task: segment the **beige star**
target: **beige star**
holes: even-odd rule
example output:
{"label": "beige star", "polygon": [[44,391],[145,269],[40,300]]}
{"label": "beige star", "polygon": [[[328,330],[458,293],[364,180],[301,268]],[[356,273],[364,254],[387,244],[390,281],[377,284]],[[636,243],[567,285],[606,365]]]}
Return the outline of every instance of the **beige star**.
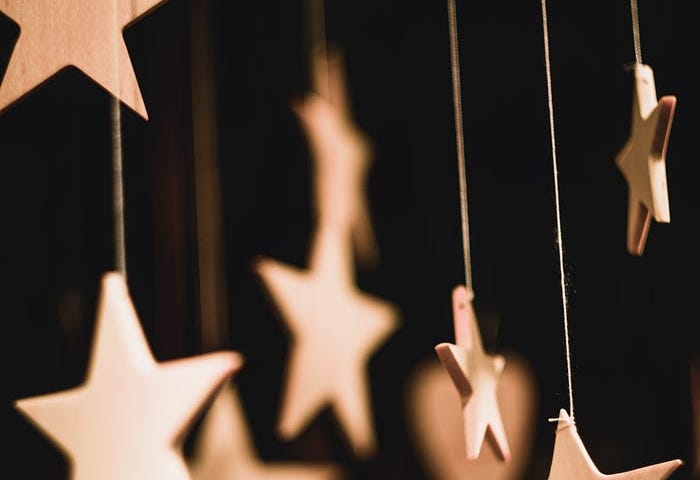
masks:
{"label": "beige star", "polygon": [[635,92],[633,102],[632,125],[630,138],[616,158],[616,164],[627,181],[629,194],[627,241],[627,250],[634,255],[641,255],[644,250],[652,216],[657,222],[670,223],[670,211],[666,175],[666,154],[676,102],[675,96],[666,96],[657,102],[653,70],[648,65],[636,64],[634,68],[635,82]]}
{"label": "beige star", "polygon": [[310,465],[278,463],[274,464],[263,463],[258,459],[253,447],[241,403],[236,390],[228,383],[221,390],[206,416],[196,443],[191,469],[193,480],[200,480],[330,480],[340,478],[339,469],[329,465]]}
{"label": "beige star", "polygon": [[69,456],[72,464],[72,478],[76,480],[152,480],[156,479],[183,480],[190,478],[185,464],[179,452],[179,445],[189,425],[204,403],[221,383],[240,367],[242,357],[233,353],[216,353],[190,359],[157,363],[150,352],[122,276],[112,273],[104,276],[87,379],[83,385],[68,391],[19,400],[16,407],[25,415]]}
{"label": "beige star", "polygon": [[510,461],[510,451],[501,416],[497,394],[498,381],[505,365],[505,359],[501,356],[487,355],[484,351],[475,313],[472,305],[473,293],[464,286],[457,286],[453,292],[453,310],[456,340],[456,344],[442,343],[435,347],[438,356],[454,383],[462,399],[465,435],[466,453],[468,459],[476,459],[480,454],[483,441],[487,433],[498,457],[504,461]]}
{"label": "beige star", "polygon": [[350,230],[358,258],[364,265],[375,265],[378,258],[378,250],[368,208],[365,187],[372,160],[371,146],[367,137],[354,123],[350,109],[346,84],[344,63],[339,52],[331,48],[326,59],[324,51],[314,55],[315,83],[320,94],[310,94],[301,102],[294,104],[294,109],[301,121],[313,155],[315,205],[319,227],[346,228]]}
{"label": "beige star", "polygon": [[375,451],[375,440],[371,420],[371,411],[365,370],[370,357],[398,326],[397,312],[392,306],[380,300],[359,292],[353,282],[352,262],[347,232],[332,229],[320,229],[316,233],[308,271],[304,271],[265,258],[257,263],[256,268],[294,338],[280,421],[278,425],[280,434],[285,438],[295,437],[326,404],[332,407],[347,435],[356,454],[360,456],[369,456]]}
{"label": "beige star", "polygon": [[0,0],[0,10],[20,25],[21,32],[0,87],[0,110],[5,108],[67,66],[75,66],[116,97],[146,119],[148,116],[122,34],[123,28],[165,0]]}
{"label": "beige star", "polygon": [[553,457],[548,480],[599,480],[603,479],[618,480],[664,480],[683,463],[679,460],[673,460],[622,473],[610,475],[601,474],[596,467],[587,452],[577,432],[576,426],[565,410],[562,409],[559,414]]}

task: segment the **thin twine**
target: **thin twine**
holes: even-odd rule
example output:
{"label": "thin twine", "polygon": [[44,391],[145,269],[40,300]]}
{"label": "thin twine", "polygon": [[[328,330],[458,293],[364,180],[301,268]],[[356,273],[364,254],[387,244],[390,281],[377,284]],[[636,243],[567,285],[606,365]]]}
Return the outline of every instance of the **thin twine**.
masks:
{"label": "thin twine", "polygon": [[643,64],[642,59],[639,22],[638,5],[637,0],[630,0],[631,13],[632,19],[633,32],[635,55],[635,60],[637,64]]}
{"label": "thin twine", "polygon": [[326,24],[325,0],[307,0],[308,18],[309,25],[308,30],[308,53],[310,57],[309,65],[311,77],[314,82],[320,82],[320,85],[314,84],[313,87],[318,90],[316,93],[323,94],[328,94],[329,87],[329,83],[327,67],[323,69],[323,78],[319,79],[316,74],[317,70],[316,59],[321,58],[324,63],[327,61],[327,47]]}
{"label": "thin twine", "polygon": [[[126,252],[124,206],[123,163],[123,155],[121,121],[121,112],[120,99],[112,94],[111,103],[112,157],[112,201],[115,269],[126,278]],[[120,41],[116,37],[114,45],[115,51],[115,75],[118,81],[120,72],[117,50]],[[119,5],[117,0],[115,4],[115,31],[117,36],[121,34],[118,18]]]}
{"label": "thin twine", "polygon": [[564,265],[564,259],[561,220],[561,213],[559,187],[555,132],[554,111],[552,87],[548,24],[546,0],[541,0],[542,15],[544,39],[544,46],[547,88],[552,159],[556,213],[556,229],[562,300],[565,340],[567,373],[570,414],[573,421],[574,417],[574,410],[572,376],[569,330],[568,313],[568,305]]}
{"label": "thin twine", "polygon": [[113,212],[114,246],[115,264],[117,271],[126,277],[126,256],[125,233],[124,202],[123,175],[123,165],[122,142],[120,99],[113,97],[111,103],[112,145],[112,170],[113,192]]}
{"label": "thin twine", "polygon": [[462,105],[461,73],[460,64],[459,41],[457,26],[456,4],[454,0],[448,0],[448,9],[451,65],[455,129],[458,163],[459,189],[461,223],[465,273],[465,286],[473,291],[472,271],[470,241],[469,226],[467,184]]}

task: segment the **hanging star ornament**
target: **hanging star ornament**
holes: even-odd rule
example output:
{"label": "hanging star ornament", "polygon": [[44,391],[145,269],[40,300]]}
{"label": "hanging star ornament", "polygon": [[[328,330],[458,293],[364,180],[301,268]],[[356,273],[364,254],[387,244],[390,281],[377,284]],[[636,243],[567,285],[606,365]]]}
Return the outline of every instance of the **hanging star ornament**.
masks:
{"label": "hanging star ornament", "polygon": [[292,348],[281,415],[278,426],[281,436],[288,439],[297,436],[300,432],[324,406],[331,405],[357,456],[366,457],[374,453],[376,445],[372,424],[366,367],[370,357],[399,325],[396,309],[387,303],[358,291],[352,280],[352,258],[347,232],[333,229],[317,230],[312,250],[309,270],[304,271],[269,259],[261,259],[255,267],[293,337]]}
{"label": "hanging star ornament", "polygon": [[620,480],[664,480],[684,462],[680,460],[673,460],[622,473],[607,475],[600,473],[589,456],[577,432],[576,425],[563,408],[557,420],[557,429],[553,457],[548,480],[599,480],[603,479]]}
{"label": "hanging star ornament", "polygon": [[313,63],[314,82],[318,94],[311,94],[302,102],[293,103],[293,107],[304,128],[312,153],[314,175],[315,208],[320,227],[349,227],[358,259],[364,266],[375,266],[378,260],[379,253],[367,203],[365,188],[372,160],[372,150],[368,138],[357,126],[352,118],[343,58],[335,48],[316,52]]}
{"label": "hanging star ornament", "polygon": [[435,347],[437,355],[450,376],[462,399],[466,450],[467,458],[471,460],[479,457],[484,439],[487,434],[499,459],[506,462],[510,460],[511,455],[502,420],[497,395],[498,382],[505,365],[505,360],[502,356],[485,354],[472,302],[474,294],[464,286],[459,286],[454,289],[452,297],[456,344],[442,343]]}
{"label": "hanging star ornament", "polygon": [[0,0],[0,10],[20,25],[20,34],[0,87],[0,111],[10,105],[66,67],[74,66],[80,70],[143,117],[148,118],[146,109],[121,30],[165,0]]}
{"label": "hanging star ornament", "polygon": [[666,175],[666,154],[676,103],[676,96],[665,96],[657,102],[656,90],[653,71],[648,65],[635,64],[633,68],[635,80],[631,133],[628,141],[616,158],[616,164],[627,181],[629,202],[628,211],[627,248],[630,254],[642,256],[648,234],[652,216],[657,222],[670,223],[670,211]]}
{"label": "hanging star ornament", "polygon": [[253,447],[240,400],[237,391],[228,383],[220,391],[205,418],[195,446],[191,469],[193,480],[247,480],[251,479],[280,480],[331,480],[341,478],[339,469],[329,465],[307,465],[287,463],[266,464],[258,459]]}
{"label": "hanging star ornament", "polygon": [[189,359],[157,363],[152,356],[130,299],[124,279],[120,274],[109,273],[103,279],[94,340],[86,382],[79,387],[63,392],[19,400],[15,406],[71,458],[73,480],[152,480],[156,479],[185,480],[190,478],[186,465],[179,452],[181,440],[192,421],[204,403],[215,391],[242,363],[241,357],[233,353],[215,353]]}

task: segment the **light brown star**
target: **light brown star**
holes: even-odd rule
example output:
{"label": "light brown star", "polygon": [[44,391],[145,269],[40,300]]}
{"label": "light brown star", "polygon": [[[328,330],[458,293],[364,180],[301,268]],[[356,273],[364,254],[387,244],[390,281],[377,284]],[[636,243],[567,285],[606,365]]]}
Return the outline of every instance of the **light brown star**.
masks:
{"label": "light brown star", "polygon": [[637,63],[634,67],[635,87],[630,138],[616,158],[616,164],[627,181],[629,201],[628,213],[627,246],[629,253],[639,256],[643,253],[652,217],[658,222],[670,223],[670,211],[666,175],[666,154],[676,102],[676,96],[665,96],[657,102],[653,70],[647,65]]}
{"label": "light brown star", "polygon": [[561,409],[558,421],[553,457],[548,480],[599,480],[603,479],[618,480],[664,480],[683,463],[679,460],[673,460],[622,473],[607,475],[600,473],[589,456],[577,432],[576,426],[565,410]]}
{"label": "light brown star", "polygon": [[331,48],[326,59],[326,51],[317,52],[314,58],[314,73],[318,94],[310,94],[303,101],[294,104],[294,109],[300,119],[312,151],[315,206],[319,227],[346,228],[350,230],[358,258],[363,265],[374,266],[378,260],[378,249],[367,202],[366,183],[372,160],[371,146],[367,137],[357,126],[352,117],[345,76],[344,62],[339,52]]}
{"label": "light brown star", "polygon": [[193,480],[253,480],[257,479],[274,480],[329,480],[341,478],[339,470],[331,465],[304,465],[296,463],[264,463],[259,460],[252,444],[241,403],[237,391],[228,383],[221,390],[211,407],[204,420],[201,431],[196,443],[191,468]]}
{"label": "light brown star", "polygon": [[71,458],[73,480],[152,480],[156,479],[185,480],[191,478],[179,451],[182,437],[203,404],[215,391],[241,364],[241,357],[233,353],[217,353],[189,359],[158,363],[152,357],[122,276],[112,273],[104,276],[87,379],[82,386],[62,392],[19,400],[16,407]]}
{"label": "light brown star", "polygon": [[456,344],[442,343],[435,347],[438,356],[454,383],[462,399],[467,459],[476,459],[480,454],[484,438],[488,434],[497,455],[503,461],[510,461],[510,451],[501,416],[497,394],[498,381],[505,365],[505,359],[501,356],[487,355],[484,351],[475,313],[472,305],[473,293],[464,286],[459,286],[454,289],[452,297]]}
{"label": "light brown star", "polygon": [[351,253],[347,232],[334,229],[320,229],[316,232],[312,250],[309,270],[304,271],[269,259],[263,259],[256,264],[256,271],[261,277],[292,335],[293,341],[281,415],[278,428],[283,438],[294,438],[324,406],[330,405],[347,435],[356,454],[360,456],[369,456],[375,451],[375,443],[366,375],[366,368],[370,357],[397,327],[397,313],[393,306],[359,291],[354,284]]}
{"label": "light brown star", "polygon": [[0,87],[0,109],[4,109],[66,67],[75,66],[143,117],[148,118],[145,106],[122,34],[122,29],[165,0],[0,0],[0,10],[20,25],[21,32]]}

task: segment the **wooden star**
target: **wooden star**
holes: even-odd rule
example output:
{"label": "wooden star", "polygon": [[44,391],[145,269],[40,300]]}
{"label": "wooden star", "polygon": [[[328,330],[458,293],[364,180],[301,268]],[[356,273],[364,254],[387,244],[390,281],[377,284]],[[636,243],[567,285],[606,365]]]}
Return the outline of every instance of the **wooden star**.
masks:
{"label": "wooden star", "polygon": [[165,0],[0,0],[0,10],[20,25],[21,30],[0,88],[0,109],[4,109],[64,68],[70,66],[75,66],[143,117],[148,118],[145,106],[122,34],[122,29]]}
{"label": "wooden star", "polygon": [[639,255],[643,253],[652,217],[658,222],[670,223],[670,211],[666,175],[666,154],[676,102],[676,96],[665,96],[657,102],[653,70],[648,65],[636,64],[634,68],[635,88],[633,103],[632,126],[629,140],[617,156],[616,164],[627,181],[629,202],[628,212],[627,249],[632,255]]}
{"label": "wooden star", "polygon": [[268,259],[259,260],[255,269],[262,279],[293,337],[292,348],[281,415],[278,427],[281,437],[294,438],[324,406],[330,405],[345,431],[356,454],[363,457],[371,455],[375,449],[375,440],[371,420],[371,410],[365,369],[371,355],[398,326],[397,312],[391,305],[358,291],[353,282],[351,250],[346,232],[333,229],[319,229],[316,233],[312,249],[309,270],[305,271]]}
{"label": "wooden star", "polygon": [[673,460],[622,473],[607,475],[601,474],[596,467],[587,452],[577,432],[576,426],[565,410],[561,409],[558,419],[556,437],[552,462],[548,480],[598,480],[602,479],[621,480],[664,480],[683,463],[679,460]]}
{"label": "wooden star", "polygon": [[376,240],[370,217],[365,189],[372,158],[371,146],[367,137],[354,123],[350,109],[346,83],[344,63],[339,51],[329,49],[327,59],[323,51],[314,56],[315,83],[319,94],[310,94],[303,101],[292,105],[300,120],[312,150],[315,206],[319,227],[349,228],[360,261],[367,266],[376,264],[378,256]]}
{"label": "wooden star", "polygon": [[484,438],[488,434],[497,455],[502,461],[509,461],[511,455],[502,420],[497,397],[497,389],[499,378],[505,366],[505,359],[501,356],[487,355],[484,351],[475,313],[472,305],[473,293],[464,286],[459,286],[454,289],[452,297],[456,344],[442,343],[435,347],[438,356],[454,383],[462,399],[467,459],[476,459],[480,454]]}
{"label": "wooden star", "polygon": [[67,391],[20,400],[15,405],[25,415],[69,456],[72,464],[72,478],[76,480],[151,480],[155,479],[182,480],[190,478],[185,464],[179,452],[179,445],[189,425],[203,404],[213,393],[241,364],[241,357],[233,353],[216,353],[190,359],[158,363],[152,357],[122,276],[112,273],[104,276],[87,379],[83,385]]}
{"label": "wooden star", "polygon": [[277,480],[328,480],[340,478],[339,469],[329,465],[307,465],[284,463],[269,464],[263,463],[258,459],[251,441],[243,410],[237,393],[230,383],[222,388],[204,420],[200,434],[197,440],[191,468],[193,480],[243,480],[254,479]]}

